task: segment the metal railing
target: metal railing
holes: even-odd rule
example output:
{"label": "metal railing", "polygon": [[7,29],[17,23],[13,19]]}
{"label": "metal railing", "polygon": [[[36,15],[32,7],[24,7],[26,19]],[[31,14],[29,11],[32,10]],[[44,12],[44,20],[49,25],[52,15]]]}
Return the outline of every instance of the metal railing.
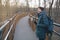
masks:
{"label": "metal railing", "polygon": [[[56,23],[53,23],[53,25],[56,25],[54,26],[60,27],[60,24]],[[54,30],[52,31],[57,34],[59,37],[60,35],[60,33],[59,33]]]}
{"label": "metal railing", "polygon": [[60,27],[60,24],[58,23],[54,23],[52,24],[58,27]]}
{"label": "metal railing", "polygon": [[[14,19],[16,15],[14,15],[14,16],[6,21],[5,22],[0,28],[0,40],[7,40],[9,36],[9,34],[10,34],[14,24]],[[12,35],[13,35],[13,34],[12,33]]]}

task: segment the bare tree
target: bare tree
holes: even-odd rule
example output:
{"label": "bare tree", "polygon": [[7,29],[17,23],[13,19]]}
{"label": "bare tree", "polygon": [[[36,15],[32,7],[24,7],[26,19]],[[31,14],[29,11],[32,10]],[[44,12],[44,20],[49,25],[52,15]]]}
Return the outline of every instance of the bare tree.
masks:
{"label": "bare tree", "polygon": [[46,9],[46,0],[44,0],[44,9]]}
{"label": "bare tree", "polygon": [[55,7],[56,5],[55,9],[54,14],[55,12],[54,17],[55,21],[57,22],[56,18],[57,19],[59,19],[60,15],[60,0],[56,0]]}
{"label": "bare tree", "polygon": [[39,1],[39,7],[40,5],[40,0]]}
{"label": "bare tree", "polygon": [[17,12],[16,13],[18,12],[18,7],[17,9],[18,3],[18,1],[17,0],[13,0],[15,1],[15,9],[13,9]]}
{"label": "bare tree", "polygon": [[6,8],[5,9],[7,13],[5,14],[7,14],[6,17],[9,18],[7,17],[11,14],[10,11],[9,0],[6,0],[6,5],[5,6]]}
{"label": "bare tree", "polygon": [[0,4],[1,4],[1,0],[0,0]]}
{"label": "bare tree", "polygon": [[29,12],[30,11],[29,6],[29,2],[33,0],[26,0],[27,8],[27,12]]}
{"label": "bare tree", "polygon": [[51,16],[51,14],[50,16],[52,8],[54,1],[55,0],[52,0],[51,4],[50,2],[49,13],[50,18]]}
{"label": "bare tree", "polygon": [[29,2],[30,1],[26,0],[27,7],[27,11],[29,11]]}
{"label": "bare tree", "polygon": [[[0,8],[1,8],[1,0],[0,1]],[[0,9],[0,10],[1,10],[1,9]]]}
{"label": "bare tree", "polygon": [[2,9],[2,5],[1,0],[0,1],[0,23],[2,21],[1,17]]}
{"label": "bare tree", "polygon": [[[35,1],[35,5],[33,5],[36,6],[36,0]],[[35,11],[35,7],[34,7],[34,11]]]}

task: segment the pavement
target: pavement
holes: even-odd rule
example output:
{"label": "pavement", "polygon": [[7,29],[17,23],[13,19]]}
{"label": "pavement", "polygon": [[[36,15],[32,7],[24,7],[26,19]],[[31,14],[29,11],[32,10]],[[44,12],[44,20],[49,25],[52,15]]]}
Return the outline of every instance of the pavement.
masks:
{"label": "pavement", "polygon": [[27,17],[22,17],[24,18],[20,19],[16,26],[14,37],[14,39],[12,40],[38,40],[38,38],[36,36],[35,32],[33,32],[28,22],[29,16],[25,16]]}

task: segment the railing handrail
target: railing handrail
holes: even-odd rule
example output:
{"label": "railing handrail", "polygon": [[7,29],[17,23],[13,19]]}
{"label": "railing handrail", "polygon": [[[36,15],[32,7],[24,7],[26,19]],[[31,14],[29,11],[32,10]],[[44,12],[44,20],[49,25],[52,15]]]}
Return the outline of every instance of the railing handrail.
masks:
{"label": "railing handrail", "polygon": [[[54,23],[52,24],[58,27],[60,27],[60,24],[58,23]],[[54,30],[52,31],[59,36],[60,36],[60,33],[59,33]]]}
{"label": "railing handrail", "polygon": [[7,39],[13,27],[13,24],[12,24],[7,34],[4,39],[4,40],[8,40]]}
{"label": "railing handrail", "polygon": [[0,31],[1,30],[11,21],[7,21],[5,24],[0,27]]}
{"label": "railing handrail", "polygon": [[54,30],[52,31],[59,36],[60,36],[60,33],[59,33]]}
{"label": "railing handrail", "polygon": [[0,25],[2,25],[8,21],[6,20],[2,22],[1,21]]}
{"label": "railing handrail", "polygon": [[13,23],[15,22],[12,22],[14,19],[16,15],[14,15],[14,16],[6,21],[0,28],[1,33],[0,34],[1,35],[0,38],[1,40],[2,38],[3,33],[2,35],[3,30],[6,26],[7,25],[11,22],[12,24],[10,26],[9,30],[7,32],[5,38],[4,36],[4,40],[8,40],[7,39],[13,27]]}
{"label": "railing handrail", "polygon": [[12,19],[16,16],[14,14],[14,16],[5,22],[0,28],[1,31],[4,27],[5,28],[6,25],[12,20],[14,20]]}
{"label": "railing handrail", "polygon": [[60,24],[59,23],[55,23],[54,21],[53,25],[60,27]]}

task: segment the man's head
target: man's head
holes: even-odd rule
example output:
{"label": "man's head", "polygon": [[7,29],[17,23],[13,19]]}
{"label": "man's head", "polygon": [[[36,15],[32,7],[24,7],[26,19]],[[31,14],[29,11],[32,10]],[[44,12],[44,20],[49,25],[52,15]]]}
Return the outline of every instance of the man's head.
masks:
{"label": "man's head", "polygon": [[38,7],[38,13],[42,12],[44,9],[43,7]]}

